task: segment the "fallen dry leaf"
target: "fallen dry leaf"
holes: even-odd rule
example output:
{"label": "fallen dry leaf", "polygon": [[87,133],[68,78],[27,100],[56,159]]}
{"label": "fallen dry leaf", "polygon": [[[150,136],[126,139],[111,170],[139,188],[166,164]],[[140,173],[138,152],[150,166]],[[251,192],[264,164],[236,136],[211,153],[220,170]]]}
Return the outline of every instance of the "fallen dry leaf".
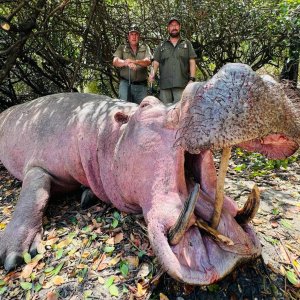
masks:
{"label": "fallen dry leaf", "polygon": [[28,278],[29,278],[32,273],[33,269],[35,268],[38,263],[38,261],[34,261],[36,262],[32,262],[28,264],[24,267],[22,272],[21,274],[21,278],[27,279]]}
{"label": "fallen dry leaf", "polygon": [[116,245],[117,244],[121,242],[123,240],[124,236],[122,232],[120,233],[119,233],[114,237],[114,241]]}
{"label": "fallen dry leaf", "polygon": [[169,298],[165,295],[162,293],[160,293],[159,296],[159,300],[169,300]]}
{"label": "fallen dry leaf", "polygon": [[128,256],[123,259],[126,260],[128,262],[129,266],[129,268],[134,269],[136,269],[137,268],[139,264],[139,260],[138,256]]}
{"label": "fallen dry leaf", "polygon": [[55,276],[52,280],[53,284],[57,286],[58,286],[64,283],[64,278],[62,276],[59,275]]}
{"label": "fallen dry leaf", "polygon": [[57,296],[56,292],[52,291],[50,291],[47,293],[46,300],[58,300],[58,296]]}

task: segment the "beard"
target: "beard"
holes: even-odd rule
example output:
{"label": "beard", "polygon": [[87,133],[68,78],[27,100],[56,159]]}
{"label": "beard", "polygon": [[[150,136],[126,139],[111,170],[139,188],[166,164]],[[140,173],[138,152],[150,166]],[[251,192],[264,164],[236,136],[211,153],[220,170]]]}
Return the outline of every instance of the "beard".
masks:
{"label": "beard", "polygon": [[168,34],[173,38],[177,37],[181,34],[180,33],[179,31],[173,31]]}

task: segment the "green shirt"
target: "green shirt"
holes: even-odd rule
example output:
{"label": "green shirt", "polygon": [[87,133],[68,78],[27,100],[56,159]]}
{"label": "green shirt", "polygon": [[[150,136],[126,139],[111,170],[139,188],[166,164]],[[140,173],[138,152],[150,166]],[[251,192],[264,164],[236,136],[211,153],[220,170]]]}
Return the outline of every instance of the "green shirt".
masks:
{"label": "green shirt", "polygon": [[190,41],[182,39],[181,38],[175,46],[168,40],[166,40],[159,45],[156,49],[154,55],[154,60],[159,63],[160,85],[160,89],[176,88],[174,87],[183,88],[187,85],[190,75],[189,64],[189,60],[197,57],[197,56]]}
{"label": "green shirt", "polygon": [[[125,60],[127,59],[140,60],[147,58],[151,59],[152,55],[149,46],[145,44],[140,44],[138,47],[136,54],[134,54],[129,44],[125,44],[127,45],[120,45],[112,56]],[[130,72],[130,78],[131,82],[138,82],[147,80],[147,68],[138,65],[136,70],[135,71],[131,69]],[[121,68],[120,69],[120,76],[124,79],[129,80],[129,68],[127,67],[123,67]]]}

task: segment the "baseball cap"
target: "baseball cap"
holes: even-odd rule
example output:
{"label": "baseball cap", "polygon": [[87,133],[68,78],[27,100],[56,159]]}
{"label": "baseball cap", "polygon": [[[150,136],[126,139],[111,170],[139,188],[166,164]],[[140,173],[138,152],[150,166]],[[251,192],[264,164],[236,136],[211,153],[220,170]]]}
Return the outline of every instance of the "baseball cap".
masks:
{"label": "baseball cap", "polygon": [[138,32],[139,33],[140,32],[139,28],[136,24],[132,24],[134,25],[131,25],[129,29],[129,33],[132,32]]}
{"label": "baseball cap", "polygon": [[179,23],[180,24],[181,24],[180,20],[178,20],[180,19],[175,16],[174,16],[170,18],[168,22],[168,26],[172,21],[175,21]]}

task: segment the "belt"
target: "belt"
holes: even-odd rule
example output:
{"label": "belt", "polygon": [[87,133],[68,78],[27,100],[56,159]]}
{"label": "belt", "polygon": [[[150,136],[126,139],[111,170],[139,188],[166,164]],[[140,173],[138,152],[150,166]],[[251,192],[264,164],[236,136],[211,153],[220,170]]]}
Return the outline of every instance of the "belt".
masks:
{"label": "belt", "polygon": [[[131,85],[147,85],[147,80],[143,80],[145,81],[133,81],[132,80]],[[124,80],[129,81],[127,79],[123,78],[121,79]]]}

